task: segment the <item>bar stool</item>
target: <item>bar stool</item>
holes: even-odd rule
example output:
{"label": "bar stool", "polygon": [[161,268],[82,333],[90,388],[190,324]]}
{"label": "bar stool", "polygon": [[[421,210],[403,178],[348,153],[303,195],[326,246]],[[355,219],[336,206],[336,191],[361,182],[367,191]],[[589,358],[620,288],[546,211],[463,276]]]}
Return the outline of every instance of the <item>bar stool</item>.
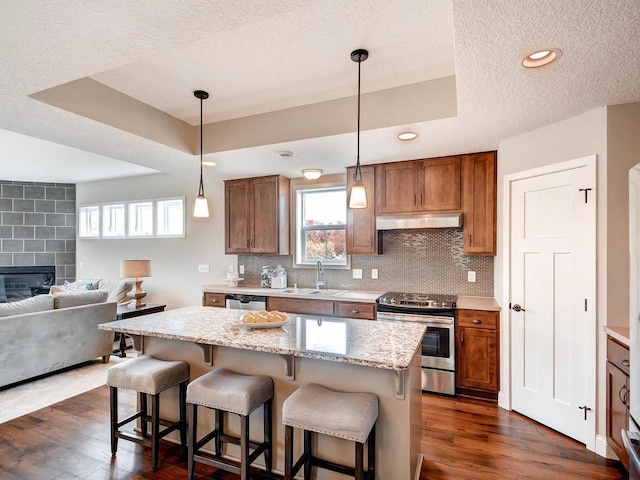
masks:
{"label": "bar stool", "polygon": [[[309,480],[311,476],[311,468],[315,466],[352,476],[357,480],[375,479],[375,424],[378,414],[378,400],[375,395],[368,393],[346,393],[336,392],[315,384],[307,384],[294,392],[283,402],[282,419],[285,429],[285,480],[292,480],[300,468],[304,465],[304,479]],[[324,460],[314,456],[312,446],[314,432],[355,441],[355,468]],[[304,450],[297,462],[293,464],[293,427],[302,429],[304,433]],[[367,442],[368,470],[364,472],[364,446]]]}
{"label": "bar stool", "polygon": [[[251,376],[237,374],[224,369],[219,369],[203,375],[189,384],[187,391],[189,442],[188,453],[188,480],[194,479],[196,461],[205,464],[241,475],[241,480],[249,479],[249,467],[260,454],[264,453],[266,471],[272,472],[272,401],[274,388],[272,378],[265,376]],[[249,415],[261,405],[264,405],[264,442],[259,444],[249,441]],[[215,410],[215,429],[197,441],[197,406],[202,406]],[[224,412],[239,414],[241,422],[240,438],[224,434]],[[240,446],[241,453],[240,466],[222,458],[222,442],[232,443]],[[215,441],[215,456],[201,451],[202,447],[214,438]],[[251,454],[249,452],[250,446],[253,450]]]}
{"label": "bar stool", "polygon": [[[135,442],[151,448],[152,452],[152,467],[155,472],[158,467],[159,440],[174,430],[179,429],[182,448],[187,449],[186,434],[186,387],[189,380],[189,366],[186,362],[178,361],[166,361],[147,356],[143,356],[119,364],[109,368],[107,375],[107,384],[110,388],[111,453],[116,456],[118,438]],[[179,420],[173,423],[160,419],[160,393],[177,385],[179,386]],[[137,391],[139,395],[140,411],[118,422],[118,388]],[[139,418],[141,419],[141,435],[120,431],[119,428]],[[147,395],[151,395],[151,416],[148,411]],[[151,422],[151,434],[148,436],[148,422]],[[160,432],[160,423],[168,427]]]}

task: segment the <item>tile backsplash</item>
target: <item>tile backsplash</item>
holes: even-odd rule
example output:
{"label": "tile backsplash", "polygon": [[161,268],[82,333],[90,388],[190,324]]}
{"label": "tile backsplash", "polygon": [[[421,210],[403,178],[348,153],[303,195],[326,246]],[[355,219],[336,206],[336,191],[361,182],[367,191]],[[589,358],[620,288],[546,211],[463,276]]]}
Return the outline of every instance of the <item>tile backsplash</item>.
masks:
{"label": "tile backsplash", "polygon": [[[462,254],[463,248],[462,229],[391,230],[383,232],[384,254],[372,256],[355,255],[351,257],[351,269],[363,269],[363,279],[352,279],[352,270],[336,270],[325,268],[327,284],[324,288],[332,288],[377,291],[393,291],[452,294],[476,296],[493,296],[494,258],[490,256],[466,256]],[[274,255],[238,255],[238,265],[244,265],[245,270],[243,286],[260,286],[260,273],[264,265],[281,265],[287,270],[289,287],[296,284],[300,287],[313,287],[315,283],[315,268],[293,268],[293,257]],[[476,282],[472,283],[467,281],[467,271],[476,271]],[[375,267],[379,272],[379,279],[371,279],[371,271]]]}

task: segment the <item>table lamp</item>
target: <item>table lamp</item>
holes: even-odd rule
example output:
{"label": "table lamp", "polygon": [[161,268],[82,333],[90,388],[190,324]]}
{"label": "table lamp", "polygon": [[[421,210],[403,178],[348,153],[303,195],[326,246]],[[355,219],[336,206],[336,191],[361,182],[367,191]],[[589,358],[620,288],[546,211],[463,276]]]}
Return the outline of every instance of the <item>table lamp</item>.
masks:
{"label": "table lamp", "polygon": [[133,309],[142,307],[146,305],[142,300],[147,294],[143,291],[141,287],[142,281],[140,277],[151,277],[151,271],[150,260],[120,260],[120,277],[125,278],[135,278],[135,288],[126,294],[132,299],[128,306],[128,307]]}

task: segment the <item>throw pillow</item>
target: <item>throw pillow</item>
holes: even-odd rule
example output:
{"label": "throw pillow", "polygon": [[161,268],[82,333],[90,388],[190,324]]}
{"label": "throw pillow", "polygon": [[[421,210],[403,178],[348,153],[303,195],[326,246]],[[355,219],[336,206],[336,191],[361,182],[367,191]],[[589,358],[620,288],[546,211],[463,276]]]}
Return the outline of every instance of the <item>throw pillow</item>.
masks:
{"label": "throw pillow", "polygon": [[100,281],[99,289],[107,291],[109,295],[108,297],[108,301],[114,301],[118,303],[125,303],[131,300],[127,297],[127,293],[132,289],[131,283],[121,280],[104,280],[104,279]]}
{"label": "throw pillow", "polygon": [[0,304],[0,317],[5,317],[15,315],[30,313],[34,313],[42,311],[52,310],[54,305],[53,297],[50,295],[37,295],[37,296],[14,302]]}
{"label": "throw pillow", "polygon": [[69,291],[77,291],[94,290],[94,282],[91,280],[78,280],[74,282],[65,281],[63,285],[64,290]]}
{"label": "throw pillow", "polygon": [[107,301],[107,292],[97,290],[95,291],[71,291],[54,294],[53,299],[54,308],[58,309],[86,305],[97,303],[102,303]]}

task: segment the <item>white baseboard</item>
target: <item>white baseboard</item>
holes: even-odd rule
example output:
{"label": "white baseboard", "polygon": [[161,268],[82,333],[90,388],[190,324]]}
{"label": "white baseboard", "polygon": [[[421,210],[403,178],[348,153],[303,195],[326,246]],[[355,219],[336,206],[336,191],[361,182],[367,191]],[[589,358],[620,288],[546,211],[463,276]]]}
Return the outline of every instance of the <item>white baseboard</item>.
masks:
{"label": "white baseboard", "polygon": [[423,463],[423,459],[424,457],[422,453],[420,453],[418,457],[418,461],[416,466],[416,470],[414,476],[414,480],[418,480],[420,479],[422,463]]}
{"label": "white baseboard", "polygon": [[616,455],[608,445],[607,441],[605,436],[600,435],[596,435],[596,446],[595,453],[603,457],[610,459],[618,460],[618,457]]}

